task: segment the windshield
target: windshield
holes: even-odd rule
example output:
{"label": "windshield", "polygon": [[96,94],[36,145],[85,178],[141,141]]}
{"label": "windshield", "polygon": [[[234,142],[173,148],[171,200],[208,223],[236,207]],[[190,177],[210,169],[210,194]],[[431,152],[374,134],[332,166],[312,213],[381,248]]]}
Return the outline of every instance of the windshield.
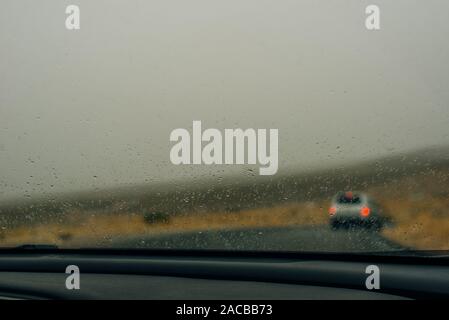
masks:
{"label": "windshield", "polygon": [[363,252],[398,253],[405,250],[449,250],[449,41],[449,1],[379,0],[373,5],[356,0],[334,2],[321,0],[287,1],[242,0],[236,1],[179,0],[81,1],[77,2],[4,0],[0,12],[0,206],[0,247],[13,247],[28,244],[52,244],[62,248],[199,249],[314,252]]}

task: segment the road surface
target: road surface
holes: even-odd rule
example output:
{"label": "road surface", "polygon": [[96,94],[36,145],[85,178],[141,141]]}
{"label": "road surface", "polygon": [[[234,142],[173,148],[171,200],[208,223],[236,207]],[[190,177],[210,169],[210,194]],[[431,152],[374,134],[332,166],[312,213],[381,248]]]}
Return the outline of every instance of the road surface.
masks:
{"label": "road surface", "polygon": [[201,232],[190,232],[174,234],[154,235],[143,235],[130,238],[119,238],[109,243],[112,247],[131,248],[194,249],[227,250],[250,250],[279,251],[315,251],[338,252],[359,252],[400,250],[404,248],[385,238],[379,232],[355,228],[347,230],[333,230],[327,226],[320,226],[316,227],[279,227],[205,231]]}

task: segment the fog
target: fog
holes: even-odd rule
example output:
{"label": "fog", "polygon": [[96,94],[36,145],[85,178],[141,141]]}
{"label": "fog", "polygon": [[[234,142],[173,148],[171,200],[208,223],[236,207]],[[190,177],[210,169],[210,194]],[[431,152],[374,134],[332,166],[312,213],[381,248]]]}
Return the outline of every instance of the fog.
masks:
{"label": "fog", "polygon": [[[381,30],[369,32],[365,27],[365,8],[371,1],[204,0],[136,1],[37,1],[3,0],[0,14],[0,199],[145,183],[166,182],[212,176],[246,175],[247,165],[193,165],[175,166],[170,161],[170,132],[177,128],[191,129],[193,120],[200,120],[206,128],[279,128],[279,175],[289,170],[304,171],[445,144],[449,139],[449,62],[449,1],[375,1],[381,10]],[[81,11],[81,30],[70,31],[65,28],[65,7],[70,4],[78,4]]]}

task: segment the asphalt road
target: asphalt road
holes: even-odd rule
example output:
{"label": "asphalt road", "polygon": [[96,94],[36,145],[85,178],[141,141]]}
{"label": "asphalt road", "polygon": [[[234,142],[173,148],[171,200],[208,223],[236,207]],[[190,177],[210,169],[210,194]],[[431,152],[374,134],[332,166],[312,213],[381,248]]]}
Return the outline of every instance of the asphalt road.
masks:
{"label": "asphalt road", "polygon": [[327,226],[317,227],[287,227],[222,230],[158,235],[143,235],[130,238],[116,239],[109,244],[114,247],[133,248],[192,249],[231,250],[240,250],[289,251],[315,251],[338,252],[366,252],[400,250],[404,248],[383,237],[379,232],[357,228],[338,230],[333,230]]}

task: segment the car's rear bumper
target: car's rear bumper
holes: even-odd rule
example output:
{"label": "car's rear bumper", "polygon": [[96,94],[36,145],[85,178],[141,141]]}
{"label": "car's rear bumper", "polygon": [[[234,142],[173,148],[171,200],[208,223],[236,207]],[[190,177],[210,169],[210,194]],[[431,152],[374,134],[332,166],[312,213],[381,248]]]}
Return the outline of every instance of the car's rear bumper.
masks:
{"label": "car's rear bumper", "polygon": [[338,217],[334,217],[330,219],[330,221],[331,225],[335,226],[342,225],[349,225],[368,226],[380,226],[381,224],[381,220],[376,217],[368,217],[368,218],[349,216],[342,216]]}

